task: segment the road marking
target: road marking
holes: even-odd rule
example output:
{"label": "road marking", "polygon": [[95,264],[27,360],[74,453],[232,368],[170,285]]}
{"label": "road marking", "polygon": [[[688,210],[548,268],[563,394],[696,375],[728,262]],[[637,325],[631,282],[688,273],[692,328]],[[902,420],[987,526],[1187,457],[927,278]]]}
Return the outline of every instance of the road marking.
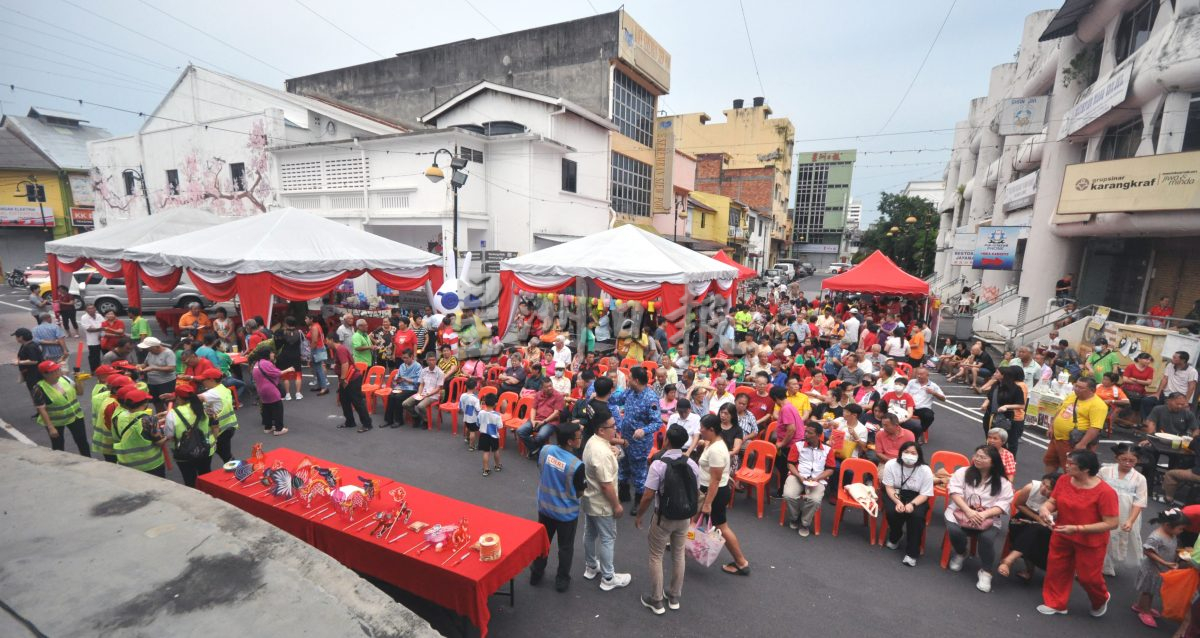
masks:
{"label": "road marking", "polygon": [[30,310],[30,306],[23,306],[0,300],[0,304],[2,304],[25,311]]}
{"label": "road marking", "polygon": [[37,444],[10,424],[2,419],[0,419],[0,427],[18,441],[24,444],[37,447]]}
{"label": "road marking", "polygon": [[983,400],[987,398],[986,396],[978,395],[945,395],[947,399],[968,399]]}
{"label": "road marking", "polygon": [[[943,402],[935,405],[939,407],[943,407],[962,416],[978,421],[982,418],[982,414],[978,412],[973,413],[969,412],[970,408],[965,408],[951,402]],[[1048,444],[1047,440],[1026,430],[1022,436],[1022,442],[1032,445],[1041,449],[1046,449]]]}

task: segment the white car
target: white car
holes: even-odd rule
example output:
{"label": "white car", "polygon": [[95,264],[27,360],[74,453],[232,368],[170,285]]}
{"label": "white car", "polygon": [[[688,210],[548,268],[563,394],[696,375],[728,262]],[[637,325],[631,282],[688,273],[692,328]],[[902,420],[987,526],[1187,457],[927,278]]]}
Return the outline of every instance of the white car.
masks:
{"label": "white car", "polygon": [[829,265],[829,274],[839,274],[847,271],[852,268],[852,264],[843,262],[836,262]]}

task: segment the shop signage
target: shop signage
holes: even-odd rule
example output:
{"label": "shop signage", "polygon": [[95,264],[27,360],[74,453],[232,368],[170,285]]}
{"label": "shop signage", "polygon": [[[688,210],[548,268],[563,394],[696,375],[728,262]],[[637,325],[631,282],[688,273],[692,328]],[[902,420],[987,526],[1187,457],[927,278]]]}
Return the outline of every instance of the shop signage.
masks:
{"label": "shop signage", "polygon": [[483,256],[483,261],[498,261],[515,258],[518,253],[514,251],[484,251]]}
{"label": "shop signage", "polygon": [[81,229],[90,229],[94,228],[94,209],[83,207],[72,207],[69,209],[72,226]]}
{"label": "shop signage", "polygon": [[974,269],[989,270],[1010,270],[1014,269],[1017,245],[1021,229],[1020,227],[981,227],[976,237],[972,266]]}
{"label": "shop signage", "polygon": [[840,246],[837,244],[797,244],[793,246],[793,252],[816,254],[838,254]]}
{"label": "shop signage", "polygon": [[1081,215],[1099,213],[1192,210],[1200,208],[1200,151],[1177,153],[1071,165],[1066,167],[1057,215]]}
{"label": "shop signage", "polygon": [[955,233],[952,246],[951,261],[951,266],[971,266],[973,262],[976,238],[976,234],[974,231],[960,232]]}
{"label": "shop signage", "polygon": [[1045,125],[1049,96],[1035,96],[1033,97],[1010,98],[1005,102],[1000,115],[999,124],[999,135],[1031,135],[1040,133]]}
{"label": "shop signage", "polygon": [[36,205],[0,205],[0,227],[53,227],[55,223],[53,207],[44,205],[40,208]]}
{"label": "shop signage", "polygon": [[673,164],[675,149],[675,137],[672,119],[659,118],[655,123],[653,141],[653,158],[651,192],[651,214],[668,214],[673,213],[674,202],[673,173]]}
{"label": "shop signage", "polygon": [[1004,196],[1003,209],[1006,212],[1032,206],[1037,192],[1038,178],[1040,171],[1035,171],[1030,174],[1008,183],[1004,190]]}
{"label": "shop signage", "polygon": [[1101,83],[1096,84],[1080,96],[1075,105],[1065,114],[1059,130],[1058,141],[1077,132],[1125,100],[1128,92],[1133,65],[1128,65],[1122,70],[1117,72]]}

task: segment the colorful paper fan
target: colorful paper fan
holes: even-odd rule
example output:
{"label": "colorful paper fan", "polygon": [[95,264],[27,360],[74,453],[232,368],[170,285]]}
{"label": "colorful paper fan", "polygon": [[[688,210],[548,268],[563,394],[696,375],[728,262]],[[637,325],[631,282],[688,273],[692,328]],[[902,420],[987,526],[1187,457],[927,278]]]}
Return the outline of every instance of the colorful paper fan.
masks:
{"label": "colorful paper fan", "polygon": [[294,492],[291,473],[285,469],[275,469],[270,472],[272,484],[270,492],[275,496],[285,498],[291,498]]}
{"label": "colorful paper fan", "polygon": [[252,464],[244,462],[240,462],[234,470],[234,477],[240,482],[245,480],[251,476],[254,472],[254,468]]}
{"label": "colorful paper fan", "polygon": [[293,472],[293,476],[298,477],[303,481],[306,481],[313,465],[310,459],[306,457],[299,463]]}

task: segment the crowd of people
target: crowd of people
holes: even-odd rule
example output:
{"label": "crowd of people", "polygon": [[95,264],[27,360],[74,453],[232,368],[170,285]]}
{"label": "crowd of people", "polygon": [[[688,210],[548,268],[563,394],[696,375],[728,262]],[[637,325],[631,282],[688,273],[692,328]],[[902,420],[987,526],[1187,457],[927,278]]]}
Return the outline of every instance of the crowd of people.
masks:
{"label": "crowd of people", "polygon": [[[959,571],[977,553],[976,588],[991,592],[993,576],[1030,578],[1035,568],[1045,569],[1042,614],[1065,613],[1072,578],[1085,585],[1094,615],[1104,615],[1108,602],[1104,576],[1139,558],[1148,584],[1160,565],[1142,547],[1140,514],[1148,505],[1137,444],[1115,450],[1114,464],[1101,466],[1097,446],[1110,409],[1139,386],[1146,431],[1194,432],[1197,423],[1189,407],[1197,378],[1184,353],[1177,353],[1162,388],[1149,392],[1142,359],[1120,372],[1101,339],[1085,357],[1061,341],[1046,348],[1020,348],[997,364],[981,345],[946,344],[936,353],[918,305],[899,299],[813,299],[774,291],[762,300],[753,296],[731,309],[726,320],[733,336],[691,356],[663,325],[648,314],[639,330],[596,335],[602,317],[592,317],[581,349],[559,331],[534,331],[529,342],[491,357],[458,342],[469,317],[397,317],[370,331],[366,320],[347,314],[328,332],[320,318],[286,316],[269,327],[259,317],[238,325],[220,309],[211,317],[197,306],[183,314],[172,346],[152,336],[139,312],[130,308],[130,328],[114,316],[101,319],[90,305],[78,319],[94,377],[91,441],[77,394],[83,389],[64,375],[67,336],[52,315],[39,315],[35,329],[17,329],[19,368],[55,450],[69,432],[80,452],[164,477],[164,450],[171,449],[186,485],[210,470],[213,456],[230,461],[241,400],[257,402],[265,434],[286,435],[284,403],[304,399],[303,389],[326,395],[335,382],[345,427],[363,433],[376,429],[366,394],[383,399],[382,428],[430,428],[448,402],[456,405],[465,447],[481,453],[484,478],[502,471],[501,450],[509,439],[539,467],[538,518],[559,548],[555,587],[569,588],[577,522],[583,515],[584,577],[608,591],[632,582],[612,564],[618,519],[630,508],[640,528],[649,517],[650,589],[641,602],[656,615],[679,607],[684,569],[684,536],[695,523],[720,529],[730,559],[719,568],[732,575],[750,576],[753,566],[725,511],[735,493],[749,489],[737,476],[741,465],[761,467],[763,449],[774,451],[767,490],[785,502],[785,522],[803,538],[813,533],[822,505],[844,498],[854,484],[870,486],[888,528],[882,543],[901,552],[904,565],[917,566],[936,493],[943,495],[950,570]],[[947,397],[930,375],[936,369],[984,394],[982,444],[953,472],[934,465],[924,451],[936,419],[933,404]],[[1074,383],[1053,421],[1041,479],[1018,489],[1013,485],[1029,390],[1066,372]],[[1168,512],[1152,536],[1167,563],[1170,532],[1183,523]],[[1182,483],[1200,483],[1200,475],[1185,466],[1165,473],[1169,499]],[[531,582],[540,583],[549,562],[544,557],[533,564]],[[1150,602],[1139,598],[1136,606],[1152,620]],[[672,553],[669,577],[662,572],[668,546]],[[997,555],[1007,533],[1013,552]],[[307,389],[301,373],[308,366],[313,374]],[[622,338],[645,346],[619,348]]]}

